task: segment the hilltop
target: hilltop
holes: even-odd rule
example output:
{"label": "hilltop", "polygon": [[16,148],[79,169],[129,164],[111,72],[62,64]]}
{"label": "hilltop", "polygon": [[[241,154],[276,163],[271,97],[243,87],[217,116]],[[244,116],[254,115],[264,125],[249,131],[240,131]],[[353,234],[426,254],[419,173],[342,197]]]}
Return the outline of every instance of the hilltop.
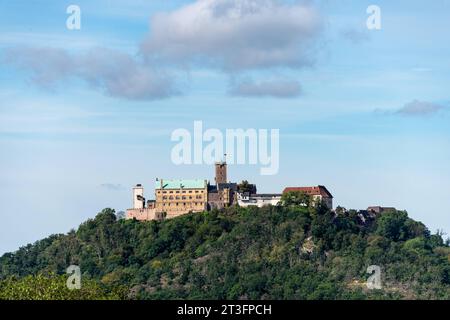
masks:
{"label": "hilltop", "polygon": [[[134,220],[117,219],[114,210],[106,209],[67,234],[54,235],[0,257],[0,299],[15,297],[36,298],[179,299],[450,299],[450,249],[448,239],[445,243],[440,234],[431,234],[424,224],[408,218],[406,212],[393,210],[374,217],[363,218],[355,210],[333,212],[322,206],[309,207],[291,205],[246,208],[234,207],[201,213],[191,213],[170,220],[141,222]],[[82,273],[83,293],[69,292],[64,286],[66,268],[72,264],[79,265]],[[370,275],[366,273],[368,265],[380,265],[382,272],[382,290],[368,290],[364,282]],[[53,283],[57,283],[58,290],[48,289]],[[40,286],[39,293],[33,293],[37,282]],[[34,287],[27,291],[27,286]]]}

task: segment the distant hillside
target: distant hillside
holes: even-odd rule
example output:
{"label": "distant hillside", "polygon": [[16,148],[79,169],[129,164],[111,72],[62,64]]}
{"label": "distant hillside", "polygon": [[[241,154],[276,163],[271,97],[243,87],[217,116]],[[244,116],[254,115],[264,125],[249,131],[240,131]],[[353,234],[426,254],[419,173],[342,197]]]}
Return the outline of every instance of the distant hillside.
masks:
{"label": "distant hillside", "polygon": [[[408,218],[406,212],[394,211],[363,221],[356,211],[343,212],[337,215],[322,207],[309,208],[292,205],[288,206],[257,208],[229,208],[225,210],[191,214],[165,221],[138,222],[130,220],[117,220],[113,209],[105,209],[93,219],[83,223],[77,230],[64,235],[54,235],[0,257],[0,299],[15,297],[52,299],[90,298],[173,299],[417,299],[450,299],[450,248],[440,235],[432,235],[423,224]],[[71,264],[79,265],[83,274],[84,293],[69,292],[64,288],[65,270]],[[382,269],[382,290],[368,290],[364,282],[369,276],[366,272],[368,265],[379,265]],[[48,289],[55,283],[59,284],[58,290]]]}

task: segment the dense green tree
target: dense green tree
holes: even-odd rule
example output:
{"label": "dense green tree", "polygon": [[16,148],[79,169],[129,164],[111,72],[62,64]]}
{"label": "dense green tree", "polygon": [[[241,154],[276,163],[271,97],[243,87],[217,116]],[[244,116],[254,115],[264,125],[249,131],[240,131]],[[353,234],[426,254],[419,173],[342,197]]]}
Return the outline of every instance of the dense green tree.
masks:
{"label": "dense green tree", "polygon": [[[285,198],[284,206],[252,207],[246,208],[234,207],[209,212],[188,214],[174,219],[144,222],[117,218],[113,209],[106,209],[66,235],[54,235],[0,257],[0,299],[275,299],[397,299],[401,298],[450,299],[450,247],[443,241],[441,233],[431,235],[424,225],[409,218],[404,211],[385,212],[374,219],[367,215],[363,220],[360,213],[355,210],[332,212],[320,204],[312,204],[301,193]],[[72,292],[65,288],[66,268],[72,264],[80,265],[84,290]],[[373,264],[381,265],[383,274],[383,289],[375,291],[366,290],[367,267]]]}
{"label": "dense green tree", "polygon": [[10,277],[6,279],[0,280],[0,300],[114,300],[125,299],[127,293],[124,287],[120,287],[108,288],[92,280],[83,280],[80,289],[68,289],[66,284],[67,278],[63,276],[38,274],[34,276],[29,275],[21,278]]}
{"label": "dense green tree", "polygon": [[311,196],[304,192],[300,191],[289,191],[282,194],[281,201],[282,202],[284,206],[304,206],[309,207],[312,203],[312,201]]}
{"label": "dense green tree", "polygon": [[250,192],[254,191],[254,185],[250,184],[247,180],[244,180],[240,183],[239,183],[237,187],[239,192],[247,192],[252,193]]}

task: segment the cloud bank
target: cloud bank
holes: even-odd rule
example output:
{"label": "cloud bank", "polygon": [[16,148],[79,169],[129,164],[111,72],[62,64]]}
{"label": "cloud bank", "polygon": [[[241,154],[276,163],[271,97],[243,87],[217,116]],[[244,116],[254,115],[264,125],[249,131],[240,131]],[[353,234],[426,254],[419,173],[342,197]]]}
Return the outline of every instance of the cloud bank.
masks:
{"label": "cloud bank", "polygon": [[29,73],[31,81],[37,85],[48,89],[54,88],[60,83],[70,79],[81,79],[94,89],[99,89],[111,96],[135,100],[149,100],[165,98],[177,94],[173,79],[165,73],[139,61],[136,57],[118,51],[102,48],[95,48],[86,53],[77,55],[71,54],[62,49],[45,47],[43,48],[21,47],[7,49],[3,59],[7,64],[12,65]]}
{"label": "cloud bank", "polygon": [[[322,17],[310,1],[246,0],[198,0],[172,11],[154,14],[150,22],[150,31],[140,44],[138,57],[114,50],[102,48],[96,48],[84,53],[71,53],[63,49],[47,47],[15,47],[6,50],[4,62],[26,72],[32,82],[41,87],[49,89],[62,85],[68,80],[80,80],[86,83],[93,89],[98,90],[110,96],[133,100],[151,100],[167,98],[180,93],[176,87],[176,79],[166,72],[174,67],[185,69],[200,67],[222,71],[230,75],[268,69],[300,69],[314,64],[323,27]],[[258,83],[243,82],[231,89],[230,93],[239,96],[255,96],[294,97],[300,94],[300,85],[294,82],[284,81],[278,83],[266,81]]]}

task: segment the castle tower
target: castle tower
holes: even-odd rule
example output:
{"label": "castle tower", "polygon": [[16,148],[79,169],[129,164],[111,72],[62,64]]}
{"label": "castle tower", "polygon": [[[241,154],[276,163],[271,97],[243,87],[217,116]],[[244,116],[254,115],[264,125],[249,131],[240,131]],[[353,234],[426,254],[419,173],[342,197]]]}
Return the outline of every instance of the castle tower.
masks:
{"label": "castle tower", "polygon": [[223,183],[227,183],[227,165],[225,161],[221,161],[223,162],[219,162],[215,163],[215,181],[216,185],[222,184]]}
{"label": "castle tower", "polygon": [[137,184],[134,188],[133,186],[133,208],[136,209],[141,209],[145,207],[144,189],[141,184]]}

